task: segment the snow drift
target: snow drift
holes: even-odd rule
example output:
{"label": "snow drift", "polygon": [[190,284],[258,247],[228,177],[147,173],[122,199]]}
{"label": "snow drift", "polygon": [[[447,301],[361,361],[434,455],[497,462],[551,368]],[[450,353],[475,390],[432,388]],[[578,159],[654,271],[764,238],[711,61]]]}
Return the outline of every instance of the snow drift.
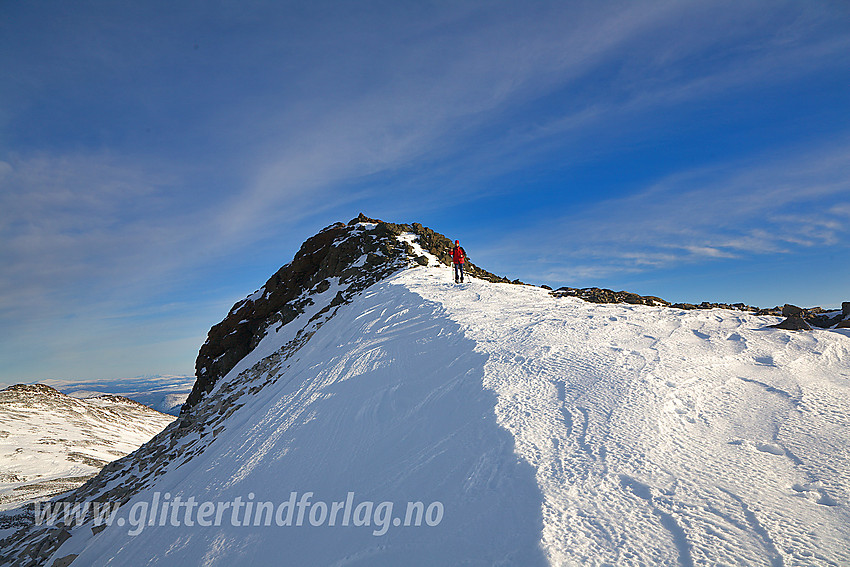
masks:
{"label": "snow drift", "polygon": [[[351,292],[338,276],[299,291],[301,308],[284,322],[271,317],[248,353],[202,389],[177,421],[137,452],[113,464],[65,500],[105,500],[123,503],[109,524],[34,526],[3,542],[7,565],[158,565],[195,564],[208,565],[840,565],[850,563],[850,454],[847,410],[850,404],[850,330],[818,330],[805,334],[765,327],[779,319],[717,309],[693,311],[638,305],[594,305],[575,298],[555,297],[544,289],[474,279],[457,287],[433,242],[414,232],[394,231],[403,254],[391,253],[393,274]],[[440,521],[404,525],[409,503],[440,504]],[[190,514],[188,500],[224,507],[218,521],[198,522],[198,507]],[[334,239],[365,238],[380,225],[362,220]],[[347,499],[370,508],[342,526]],[[285,522],[286,513],[307,495],[300,525]],[[376,514],[380,503],[392,503],[389,516]],[[265,515],[257,513],[267,502],[273,507]],[[337,523],[328,519],[337,502]]]}

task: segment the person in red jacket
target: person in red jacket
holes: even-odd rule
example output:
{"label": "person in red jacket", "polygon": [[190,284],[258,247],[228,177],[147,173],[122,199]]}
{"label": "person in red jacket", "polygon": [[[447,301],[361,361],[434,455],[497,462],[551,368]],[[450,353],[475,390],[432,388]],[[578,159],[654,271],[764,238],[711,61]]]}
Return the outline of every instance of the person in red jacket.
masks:
{"label": "person in red jacket", "polygon": [[459,240],[455,240],[455,245],[451,252],[452,259],[454,270],[455,283],[463,283],[464,273],[463,269],[466,258],[465,251],[459,244]]}

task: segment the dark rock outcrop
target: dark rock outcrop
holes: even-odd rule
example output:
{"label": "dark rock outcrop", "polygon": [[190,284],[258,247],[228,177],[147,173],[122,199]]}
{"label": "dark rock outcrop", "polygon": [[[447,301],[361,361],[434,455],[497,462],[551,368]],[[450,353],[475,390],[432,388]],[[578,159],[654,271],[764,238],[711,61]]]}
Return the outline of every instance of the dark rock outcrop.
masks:
{"label": "dark rock outcrop", "polygon": [[836,328],[850,328],[850,302],[842,302],[842,320],[836,324]]}
{"label": "dark rock outcrop", "polygon": [[686,310],[707,309],[716,309],[714,308],[748,312],[754,312],[758,309],[742,303],[729,304],[727,303],[717,303],[704,301],[699,304],[681,303],[670,304],[669,307]]}
{"label": "dark rock outcrop", "polygon": [[772,327],[776,328],[790,330],[812,330],[812,328],[804,319],[800,318],[788,318]]}
{"label": "dark rock outcrop", "polygon": [[829,328],[837,326],[841,327],[842,323],[843,315],[842,313],[838,313],[834,310],[830,311],[818,307],[808,308],[803,310],[803,318],[809,323],[814,326],[822,328]]}
{"label": "dark rock outcrop", "polygon": [[740,303],[729,304],[725,303],[703,302],[699,304],[683,303],[670,303],[656,296],[645,296],[625,291],[615,291],[598,287],[582,288],[562,287],[549,293],[555,297],[577,297],[586,301],[596,303],[615,303],[638,304],[653,306],[665,306],[684,310],[711,309],[724,309],[751,313],[762,316],[786,316],[786,320],[771,327],[794,330],[805,330],[813,327],[826,328],[850,328],[850,302],[842,302],[842,313],[838,313],[818,307],[802,308],[788,304],[783,307],[759,308]]}
{"label": "dark rock outcrop", "polygon": [[[225,319],[211,328],[196,361],[196,382],[182,411],[189,409],[244,357],[256,347],[272,326],[282,326],[296,318],[312,301],[309,296],[326,291],[330,286],[329,278],[339,278],[340,285],[350,284],[347,294],[342,291],[334,300],[337,304],[347,301],[352,294],[396,270],[403,251],[397,243],[388,238],[381,238],[384,232],[357,231],[354,226],[337,223],[326,228],[304,242],[292,261],[273,275],[258,292],[234,305]],[[353,268],[352,264],[362,256],[366,257],[362,269]]]}
{"label": "dark rock outcrop", "polygon": [[788,330],[812,330],[812,327],[801,317],[789,317],[779,323],[770,327]]}
{"label": "dark rock outcrop", "polygon": [[782,315],[786,317],[786,319],[775,325],[771,325],[771,327],[789,330],[811,330],[812,328],[803,317],[805,313],[804,309],[794,305],[786,304],[782,309]]}
{"label": "dark rock outcrop", "polygon": [[623,291],[615,291],[608,289],[595,287],[578,289],[578,288],[562,287],[550,293],[555,297],[577,297],[586,301],[596,303],[621,303],[636,304],[654,306],[664,306],[671,305],[666,301],[656,296],[642,296],[634,293]]}
{"label": "dark rock outcrop", "polygon": [[782,309],[782,315],[789,318],[803,318],[804,313],[804,309],[794,305],[789,304],[785,304]]}

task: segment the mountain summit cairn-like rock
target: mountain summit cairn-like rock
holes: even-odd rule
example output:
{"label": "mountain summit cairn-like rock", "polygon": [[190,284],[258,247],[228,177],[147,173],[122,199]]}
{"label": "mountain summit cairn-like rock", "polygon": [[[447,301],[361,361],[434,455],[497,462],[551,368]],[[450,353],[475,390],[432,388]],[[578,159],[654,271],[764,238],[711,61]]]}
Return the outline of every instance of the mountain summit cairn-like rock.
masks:
{"label": "mountain summit cairn-like rock", "polygon": [[787,318],[776,325],[771,325],[771,327],[788,330],[812,330],[812,328],[803,317],[804,315],[804,310],[796,305],[787,304],[783,307],[782,314]]}
{"label": "mountain summit cairn-like rock", "polygon": [[842,302],[842,320],[837,323],[836,328],[850,328],[850,302]]}

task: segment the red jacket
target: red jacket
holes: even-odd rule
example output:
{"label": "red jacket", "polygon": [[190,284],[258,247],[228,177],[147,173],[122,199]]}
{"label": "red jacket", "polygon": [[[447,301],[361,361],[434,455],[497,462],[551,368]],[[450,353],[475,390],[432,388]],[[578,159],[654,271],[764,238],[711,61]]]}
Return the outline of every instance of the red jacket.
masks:
{"label": "red jacket", "polygon": [[452,251],[452,259],[454,264],[464,264],[465,260],[465,252],[461,246],[455,246]]}

